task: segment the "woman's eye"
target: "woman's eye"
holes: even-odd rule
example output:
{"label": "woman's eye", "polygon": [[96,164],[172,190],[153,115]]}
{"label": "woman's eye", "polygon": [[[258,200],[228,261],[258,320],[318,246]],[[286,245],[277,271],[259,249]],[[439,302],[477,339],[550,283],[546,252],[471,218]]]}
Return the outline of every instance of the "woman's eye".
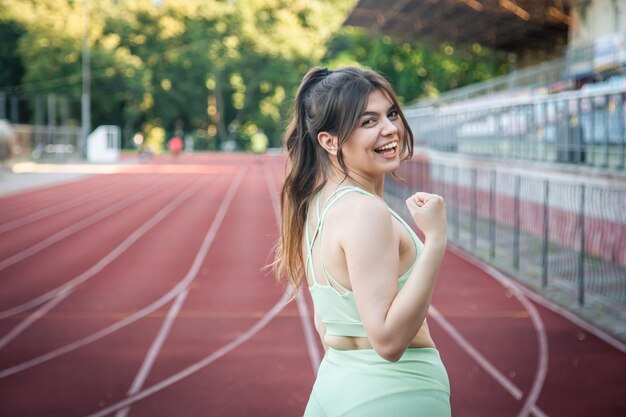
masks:
{"label": "woman's eye", "polygon": [[367,119],[362,122],[362,126],[369,126],[374,124],[375,122],[375,120],[373,119]]}
{"label": "woman's eye", "polygon": [[392,111],[388,114],[388,118],[390,119],[394,119],[398,117],[399,115],[398,111],[394,110]]}

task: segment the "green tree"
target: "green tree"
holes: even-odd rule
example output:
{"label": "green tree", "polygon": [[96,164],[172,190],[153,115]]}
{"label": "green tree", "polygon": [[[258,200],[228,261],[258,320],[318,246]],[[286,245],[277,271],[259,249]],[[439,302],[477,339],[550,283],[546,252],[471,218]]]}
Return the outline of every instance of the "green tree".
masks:
{"label": "green tree", "polygon": [[432,96],[442,92],[490,78],[508,72],[508,63],[506,54],[495,52],[476,44],[470,45],[453,45],[449,43],[436,43],[423,40],[408,41],[396,39],[388,35],[370,34],[361,28],[347,27],[337,32],[329,43],[328,52],[325,58],[329,66],[334,67],[348,65],[356,65],[371,68],[385,74],[394,87],[401,101],[410,102],[418,98]]}
{"label": "green tree", "polygon": [[24,28],[19,24],[7,15],[6,7],[0,2],[0,43],[3,47],[0,50],[0,85],[19,85],[24,69],[21,58],[17,50],[17,41],[24,33]]}

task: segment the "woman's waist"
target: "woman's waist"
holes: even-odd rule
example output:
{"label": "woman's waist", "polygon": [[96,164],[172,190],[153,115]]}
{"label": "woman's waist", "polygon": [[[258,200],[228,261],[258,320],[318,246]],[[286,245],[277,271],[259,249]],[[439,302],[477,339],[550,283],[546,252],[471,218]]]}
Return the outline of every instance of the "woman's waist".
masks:
{"label": "woman's waist", "polygon": [[[371,342],[367,337],[346,336],[340,335],[332,335],[326,334],[324,337],[324,341],[327,346],[337,350],[364,350],[373,349]],[[436,349],[436,345],[430,335],[426,326],[422,326],[422,327],[407,346],[409,348],[431,348]]]}

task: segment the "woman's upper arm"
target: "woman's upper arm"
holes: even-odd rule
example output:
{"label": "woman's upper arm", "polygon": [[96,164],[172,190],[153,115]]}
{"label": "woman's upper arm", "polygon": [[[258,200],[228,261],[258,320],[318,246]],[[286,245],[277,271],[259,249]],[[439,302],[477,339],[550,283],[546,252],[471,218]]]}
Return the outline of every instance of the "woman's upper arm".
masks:
{"label": "woman's upper arm", "polygon": [[385,319],[388,311],[397,293],[397,278],[399,274],[399,238],[394,230],[390,213],[384,202],[362,196],[359,206],[355,206],[343,224],[347,232],[342,234],[342,247],[344,251],[351,285],[365,330],[374,348],[386,342]]}

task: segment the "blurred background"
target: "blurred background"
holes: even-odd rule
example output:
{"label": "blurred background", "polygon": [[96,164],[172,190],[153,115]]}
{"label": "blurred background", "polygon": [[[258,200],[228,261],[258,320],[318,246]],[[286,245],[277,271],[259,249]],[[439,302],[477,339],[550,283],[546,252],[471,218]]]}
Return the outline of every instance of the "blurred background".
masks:
{"label": "blurred background", "polygon": [[366,2],[357,6],[354,0],[315,1],[237,0],[230,1],[142,0],[40,0],[36,1],[2,0],[0,4],[0,118],[9,120],[19,134],[17,155],[29,157],[38,145],[43,148],[38,154],[83,153],[81,95],[86,94],[90,104],[89,126],[114,125],[121,129],[120,148],[129,149],[138,146],[132,139],[138,132],[158,152],[165,140],[175,134],[187,137],[194,150],[220,150],[226,142],[234,141],[237,149],[245,149],[247,142],[260,126],[267,132],[272,146],[280,147],[280,138],[295,90],[304,73],[313,65],[333,67],[348,65],[368,66],[386,73],[404,103],[411,103],[421,97],[433,97],[441,92],[507,73],[515,64],[515,55],[479,44],[477,39],[458,46],[455,38],[427,41],[413,32],[397,31],[402,37],[391,37],[387,27],[372,31],[370,21],[359,16],[374,16],[381,10],[373,10]]}
{"label": "blurred background", "polygon": [[9,169],[24,161],[49,162],[114,162],[124,158],[160,154],[171,137],[182,137],[185,152],[249,150],[251,137],[261,128],[268,135],[270,148],[279,149],[292,98],[301,78],[311,66],[363,66],[382,72],[395,88],[416,136],[416,156],[403,170],[410,182],[389,187],[390,198],[398,200],[415,187],[429,188],[447,197],[453,241],[621,338],[626,338],[626,190],[624,170],[626,150],[626,3],[622,0],[315,0],[0,0],[0,135],[3,160]]}

